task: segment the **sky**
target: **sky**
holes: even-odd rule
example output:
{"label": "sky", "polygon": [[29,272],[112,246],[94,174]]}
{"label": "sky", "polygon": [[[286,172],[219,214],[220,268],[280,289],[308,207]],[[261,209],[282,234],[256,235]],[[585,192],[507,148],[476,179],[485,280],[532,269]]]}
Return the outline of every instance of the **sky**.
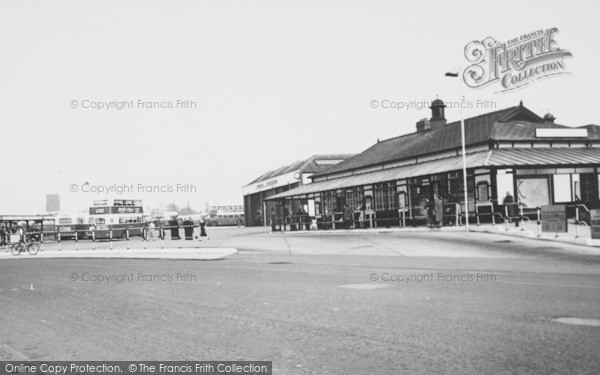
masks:
{"label": "sky", "polygon": [[[600,124],[597,90],[600,86],[597,17],[600,12],[599,1],[509,1],[486,3],[479,1],[153,1],[0,1],[0,149],[3,155],[0,214],[31,214],[44,213],[46,194],[59,194],[63,211],[87,210],[93,200],[109,197],[142,199],[146,206],[175,204],[199,209],[208,203],[226,205],[243,204],[242,187],[266,172],[316,154],[359,153],[380,140],[416,131],[415,122],[432,114],[420,103],[438,98],[447,101],[459,100],[459,89],[474,106],[464,110],[465,118],[522,103],[540,116],[550,110],[558,123],[573,126]],[[499,84],[475,89],[462,85],[462,79],[444,77],[444,73],[470,65],[463,54],[467,43],[491,36],[502,42],[540,29],[557,28],[556,45],[573,53],[565,61],[567,74],[543,79],[516,90],[499,93]],[[446,108],[446,118],[451,122],[459,119],[458,109]],[[384,108],[383,103],[415,103],[409,108]]]}

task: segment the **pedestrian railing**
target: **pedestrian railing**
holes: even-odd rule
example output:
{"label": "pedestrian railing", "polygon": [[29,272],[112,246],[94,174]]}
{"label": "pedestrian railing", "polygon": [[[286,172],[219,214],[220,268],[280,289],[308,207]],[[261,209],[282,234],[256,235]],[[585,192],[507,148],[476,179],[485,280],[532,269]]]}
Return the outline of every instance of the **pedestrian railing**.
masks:
{"label": "pedestrian railing", "polygon": [[[76,250],[80,250],[80,243],[91,243],[92,250],[96,250],[97,246],[97,242],[104,240],[109,242],[109,249],[113,250],[116,243],[121,244],[125,242],[126,250],[131,248],[131,228],[115,229],[99,229],[77,230],[63,231],[57,230],[40,232],[36,231],[26,232],[18,241],[32,240],[40,243],[40,251],[44,251],[44,245],[52,243],[57,245],[57,250],[61,251],[63,246],[63,242],[72,240]],[[168,241],[165,234],[174,229],[183,229],[183,236],[179,235],[175,237],[170,238],[171,241],[178,241],[178,248],[183,248],[183,240],[195,240],[195,247],[198,248],[200,243],[204,238],[209,239],[205,234],[201,225],[185,225],[181,226],[164,226],[156,228],[149,228],[145,227],[136,229],[134,233],[139,233],[142,240],[143,248],[147,250],[149,242],[154,241],[156,233],[161,243],[161,249],[166,247]],[[10,246],[16,241],[6,241],[4,250],[8,251]],[[98,237],[98,233],[108,233],[106,237],[102,236]],[[191,229],[191,236],[187,236],[186,229]],[[115,237],[115,233],[119,233],[119,235]]]}
{"label": "pedestrian railing", "polygon": [[576,232],[576,238],[580,238],[580,225],[590,229],[591,221],[591,215],[590,211],[585,204],[578,203],[574,205],[575,209],[575,223],[574,221]]}

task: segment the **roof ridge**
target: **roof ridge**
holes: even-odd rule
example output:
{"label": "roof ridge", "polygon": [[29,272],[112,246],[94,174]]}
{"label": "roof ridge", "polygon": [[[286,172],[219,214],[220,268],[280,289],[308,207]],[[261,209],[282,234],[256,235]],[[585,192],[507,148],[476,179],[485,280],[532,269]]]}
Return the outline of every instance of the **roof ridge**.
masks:
{"label": "roof ridge", "polygon": [[[485,116],[487,116],[514,109],[518,108],[518,106],[513,106],[490,112],[485,113],[467,118],[462,121],[467,121],[476,119]],[[425,133],[427,131],[416,131],[414,132],[405,134],[393,137],[379,141],[378,143],[386,142],[392,140],[393,140],[412,135]],[[456,121],[450,122],[443,126],[447,126],[460,123],[460,119]],[[432,130],[435,131],[437,130]]]}

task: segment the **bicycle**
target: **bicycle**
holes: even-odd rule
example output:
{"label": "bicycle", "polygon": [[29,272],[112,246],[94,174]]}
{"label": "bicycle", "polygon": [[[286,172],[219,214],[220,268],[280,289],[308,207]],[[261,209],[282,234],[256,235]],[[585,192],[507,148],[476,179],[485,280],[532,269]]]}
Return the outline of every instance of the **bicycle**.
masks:
{"label": "bicycle", "polygon": [[22,242],[18,242],[12,245],[11,248],[11,253],[16,256],[20,254],[21,252],[26,251],[31,255],[35,255],[38,253],[39,249],[39,245],[35,242],[31,241],[33,242],[28,242],[26,243]]}

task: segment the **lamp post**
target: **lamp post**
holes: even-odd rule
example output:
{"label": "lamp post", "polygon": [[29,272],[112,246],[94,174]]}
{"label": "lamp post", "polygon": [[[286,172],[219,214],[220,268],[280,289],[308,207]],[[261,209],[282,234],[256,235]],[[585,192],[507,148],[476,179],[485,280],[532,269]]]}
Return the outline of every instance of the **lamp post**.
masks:
{"label": "lamp post", "polygon": [[[462,86],[459,78],[458,79],[459,92],[460,98],[461,103],[459,105],[461,125],[461,139],[462,149],[463,179],[464,202],[465,210],[465,216],[466,232],[469,232],[468,202],[467,174],[466,159],[465,134],[464,118],[463,115],[462,102],[464,99],[462,95]],[[448,72],[444,75],[448,77],[458,78],[460,77],[460,69],[456,72]]]}

